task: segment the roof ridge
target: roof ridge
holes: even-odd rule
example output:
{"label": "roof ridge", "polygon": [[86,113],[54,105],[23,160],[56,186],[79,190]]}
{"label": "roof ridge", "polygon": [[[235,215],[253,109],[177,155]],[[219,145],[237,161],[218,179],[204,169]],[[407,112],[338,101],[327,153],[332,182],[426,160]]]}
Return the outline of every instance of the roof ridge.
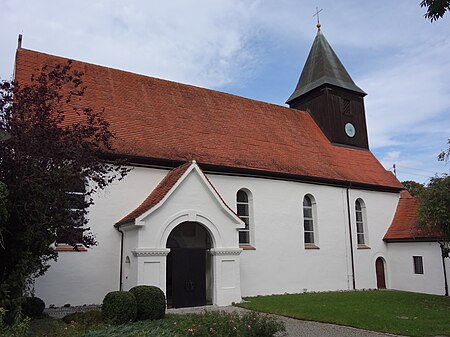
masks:
{"label": "roof ridge", "polygon": [[25,48],[21,48],[16,51],[22,51],[35,53],[45,55],[52,57],[79,63],[111,70],[116,72],[120,72],[136,76],[155,80],[159,81],[178,85],[192,88],[202,90],[208,91],[221,94],[226,95],[259,103],[266,105],[270,105],[289,110],[293,110],[297,112],[308,113],[301,110],[294,109],[284,105],[279,105],[275,103],[266,102],[252,98],[245,97],[223,91],[207,88],[196,85],[186,83],[176,82],[175,80],[171,80],[152,76],[139,73],[133,72],[129,70],[120,69],[94,63],[66,57],[47,53]]}

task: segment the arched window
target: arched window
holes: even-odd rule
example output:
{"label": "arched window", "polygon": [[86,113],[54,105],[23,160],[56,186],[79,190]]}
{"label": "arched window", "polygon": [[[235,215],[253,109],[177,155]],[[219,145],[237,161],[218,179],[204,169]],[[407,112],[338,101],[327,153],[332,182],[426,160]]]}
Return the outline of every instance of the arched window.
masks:
{"label": "arched window", "polygon": [[247,192],[243,190],[239,190],[236,195],[237,203],[237,215],[242,219],[245,224],[245,228],[239,230],[239,245],[250,245],[250,205],[249,196]]}
{"label": "arched window", "polygon": [[355,208],[356,220],[357,244],[360,245],[366,245],[367,241],[365,227],[366,226],[365,221],[366,216],[365,215],[365,207],[364,202],[360,199],[359,199],[355,201]]}
{"label": "arched window", "polygon": [[311,196],[306,195],[303,200],[303,214],[304,236],[304,242],[305,246],[311,246],[316,244],[315,238],[314,223],[314,212],[313,207],[314,207]]}

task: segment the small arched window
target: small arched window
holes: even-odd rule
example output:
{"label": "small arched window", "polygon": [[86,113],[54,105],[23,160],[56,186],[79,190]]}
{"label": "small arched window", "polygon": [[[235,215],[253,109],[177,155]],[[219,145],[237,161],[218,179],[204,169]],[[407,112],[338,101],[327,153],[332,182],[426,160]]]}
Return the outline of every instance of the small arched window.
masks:
{"label": "small arched window", "polygon": [[306,195],[303,200],[303,214],[304,236],[304,242],[305,246],[309,246],[314,245],[316,244],[314,226],[315,226],[314,221],[314,215],[313,206],[314,206],[312,201],[311,196]]}
{"label": "small arched window", "polygon": [[365,207],[364,202],[360,199],[359,199],[355,201],[356,226],[357,238],[357,244],[360,245],[366,245],[367,243],[365,228],[366,224],[365,223]]}
{"label": "small arched window", "polygon": [[247,192],[243,190],[239,190],[236,195],[237,203],[237,214],[241,220],[245,223],[245,228],[239,230],[239,245],[250,245],[250,203],[249,196]]}

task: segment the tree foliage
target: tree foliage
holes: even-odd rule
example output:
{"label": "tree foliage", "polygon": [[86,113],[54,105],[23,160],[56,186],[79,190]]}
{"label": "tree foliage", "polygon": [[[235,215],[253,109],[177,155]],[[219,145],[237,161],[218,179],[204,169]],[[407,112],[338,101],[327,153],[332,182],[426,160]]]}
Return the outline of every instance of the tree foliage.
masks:
{"label": "tree foliage", "polygon": [[425,185],[421,183],[414,181],[410,180],[412,181],[403,181],[402,183],[403,185],[413,197],[417,197],[418,196],[424,191],[425,187]]}
{"label": "tree foliage", "polygon": [[438,159],[440,161],[445,161],[447,162],[450,158],[450,139],[448,139],[447,143],[449,146],[449,148],[445,150],[444,150],[439,154]]}
{"label": "tree foliage", "polygon": [[450,0],[423,0],[420,4],[421,7],[426,7],[427,11],[424,16],[432,21],[436,20],[443,17],[446,11],[450,10]]}
{"label": "tree foliage", "polygon": [[[73,69],[69,61],[67,64],[44,68],[26,83],[17,83],[9,81],[0,82],[0,129],[6,130],[11,134],[12,138],[0,144],[0,180],[4,182],[8,188],[8,219],[0,222],[0,232],[4,243],[0,248],[0,298],[14,300],[21,296],[27,281],[31,277],[42,275],[49,268],[48,262],[57,258],[54,245],[58,235],[64,234],[65,243],[74,246],[78,243],[90,247],[96,244],[95,238],[86,226],[88,221],[86,216],[88,207],[93,204],[93,194],[116,180],[124,177],[128,169],[119,162],[107,163],[101,159],[104,152],[114,151],[112,143],[114,136],[109,130],[109,125],[103,116],[103,111],[95,111],[88,107],[83,107],[81,99],[86,90],[82,81],[82,74]],[[86,186],[85,197],[78,200],[77,211],[72,210],[73,196],[69,192],[81,181]]]}
{"label": "tree foliage", "polygon": [[446,242],[450,242],[450,176],[445,174],[444,175],[431,178],[427,186],[421,195],[420,218],[422,223],[436,232],[440,234],[441,241]]}
{"label": "tree foliage", "polygon": [[[420,222],[425,226],[440,234],[440,242],[443,254],[444,257],[448,257],[450,252],[450,175],[446,174],[433,177],[420,195],[421,203],[419,211],[420,217]],[[438,161],[449,161],[450,157],[450,145],[449,148],[441,152],[438,157]],[[450,138],[447,143],[450,144]]]}
{"label": "tree foliage", "polygon": [[8,200],[8,191],[6,185],[2,182],[0,182],[0,249],[5,248],[3,236],[2,232],[3,228],[4,228],[9,216],[7,204]]}

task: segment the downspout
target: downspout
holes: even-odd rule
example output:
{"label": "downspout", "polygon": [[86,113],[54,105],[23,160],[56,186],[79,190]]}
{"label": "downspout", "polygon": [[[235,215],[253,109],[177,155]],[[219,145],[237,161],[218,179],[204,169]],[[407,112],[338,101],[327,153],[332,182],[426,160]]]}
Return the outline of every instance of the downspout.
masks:
{"label": "downspout", "polygon": [[349,188],[346,188],[347,203],[348,221],[349,228],[350,244],[351,263],[352,273],[352,282],[353,290],[357,289],[356,288],[355,271],[354,257],[353,246],[352,223],[351,220],[350,205],[349,192]]}
{"label": "downspout", "polygon": [[445,259],[446,255],[445,257],[446,250],[445,252],[444,246],[441,242],[440,244],[441,252],[443,268],[444,276],[444,282],[445,292],[445,296],[449,296],[448,289],[447,273],[446,272]]}
{"label": "downspout", "polygon": [[120,259],[120,267],[119,286],[119,290],[122,291],[123,289],[122,275],[123,273],[123,249],[124,233],[121,229],[120,231],[120,225],[116,226],[115,227],[120,234],[121,232],[121,240]]}

